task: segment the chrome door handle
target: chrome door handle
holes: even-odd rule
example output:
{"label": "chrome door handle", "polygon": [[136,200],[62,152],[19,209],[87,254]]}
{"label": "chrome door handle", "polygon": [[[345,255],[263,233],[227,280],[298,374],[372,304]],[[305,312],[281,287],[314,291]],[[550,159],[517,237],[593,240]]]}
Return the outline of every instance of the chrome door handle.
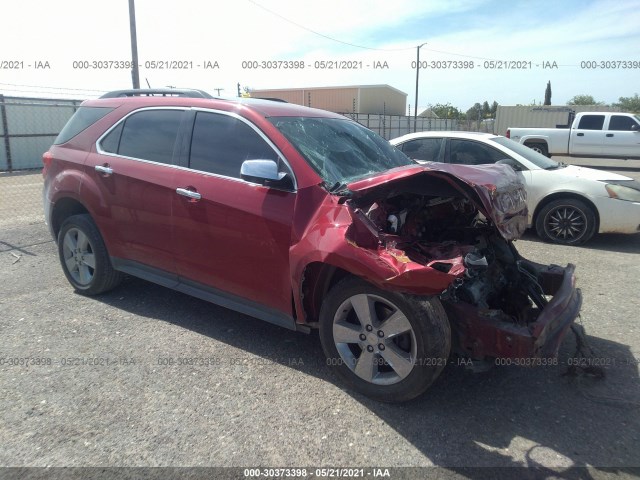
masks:
{"label": "chrome door handle", "polygon": [[107,166],[97,165],[96,164],[95,169],[96,171],[102,173],[106,175],[110,175],[113,174],[113,169]]}
{"label": "chrome door handle", "polygon": [[177,194],[190,198],[190,199],[199,200],[201,199],[201,194],[197,192],[190,190],[182,188],[177,188],[176,191]]}

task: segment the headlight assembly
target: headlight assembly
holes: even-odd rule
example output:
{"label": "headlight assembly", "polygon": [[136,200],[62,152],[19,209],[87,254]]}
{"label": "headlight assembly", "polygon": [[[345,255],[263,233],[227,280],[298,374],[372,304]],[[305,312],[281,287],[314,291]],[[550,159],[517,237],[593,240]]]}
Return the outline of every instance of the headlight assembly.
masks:
{"label": "headlight assembly", "polygon": [[634,202],[640,202],[640,191],[629,187],[617,184],[606,184],[605,187],[610,197],[622,200]]}

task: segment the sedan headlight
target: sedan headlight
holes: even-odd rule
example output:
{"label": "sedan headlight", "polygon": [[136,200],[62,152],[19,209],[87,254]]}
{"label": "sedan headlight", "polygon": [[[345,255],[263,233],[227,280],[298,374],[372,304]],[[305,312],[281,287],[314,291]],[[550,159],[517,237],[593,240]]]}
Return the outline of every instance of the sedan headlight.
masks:
{"label": "sedan headlight", "polygon": [[640,202],[640,190],[617,184],[606,184],[605,187],[610,197],[622,200],[634,202]]}

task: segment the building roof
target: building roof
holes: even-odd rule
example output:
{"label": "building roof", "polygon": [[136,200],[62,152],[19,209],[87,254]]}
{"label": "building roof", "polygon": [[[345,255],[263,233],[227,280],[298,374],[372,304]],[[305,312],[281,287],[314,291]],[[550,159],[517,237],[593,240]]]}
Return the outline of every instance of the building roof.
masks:
{"label": "building roof", "polygon": [[318,90],[341,89],[350,89],[354,88],[358,89],[381,88],[385,88],[406,96],[408,94],[387,84],[375,84],[373,85],[345,85],[333,86],[311,87],[304,87],[282,88],[268,89],[258,88],[250,89],[250,91],[269,92],[295,91],[304,90]]}

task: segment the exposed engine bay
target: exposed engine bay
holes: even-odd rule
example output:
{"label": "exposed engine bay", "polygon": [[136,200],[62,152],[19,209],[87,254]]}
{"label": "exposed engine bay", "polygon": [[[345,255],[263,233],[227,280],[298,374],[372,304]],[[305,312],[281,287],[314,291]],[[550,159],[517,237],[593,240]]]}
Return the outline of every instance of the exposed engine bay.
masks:
{"label": "exposed engine bay", "polygon": [[383,199],[349,202],[354,212],[354,216],[360,219],[377,239],[376,248],[387,251],[398,260],[405,262],[413,262],[452,276],[450,286],[439,295],[443,301],[473,305],[481,315],[522,326],[535,322],[539,313],[547,303],[537,272],[521,258],[513,245],[501,236],[494,225],[479,212],[476,206],[459,192],[454,194],[431,196],[414,193],[394,193]]}

